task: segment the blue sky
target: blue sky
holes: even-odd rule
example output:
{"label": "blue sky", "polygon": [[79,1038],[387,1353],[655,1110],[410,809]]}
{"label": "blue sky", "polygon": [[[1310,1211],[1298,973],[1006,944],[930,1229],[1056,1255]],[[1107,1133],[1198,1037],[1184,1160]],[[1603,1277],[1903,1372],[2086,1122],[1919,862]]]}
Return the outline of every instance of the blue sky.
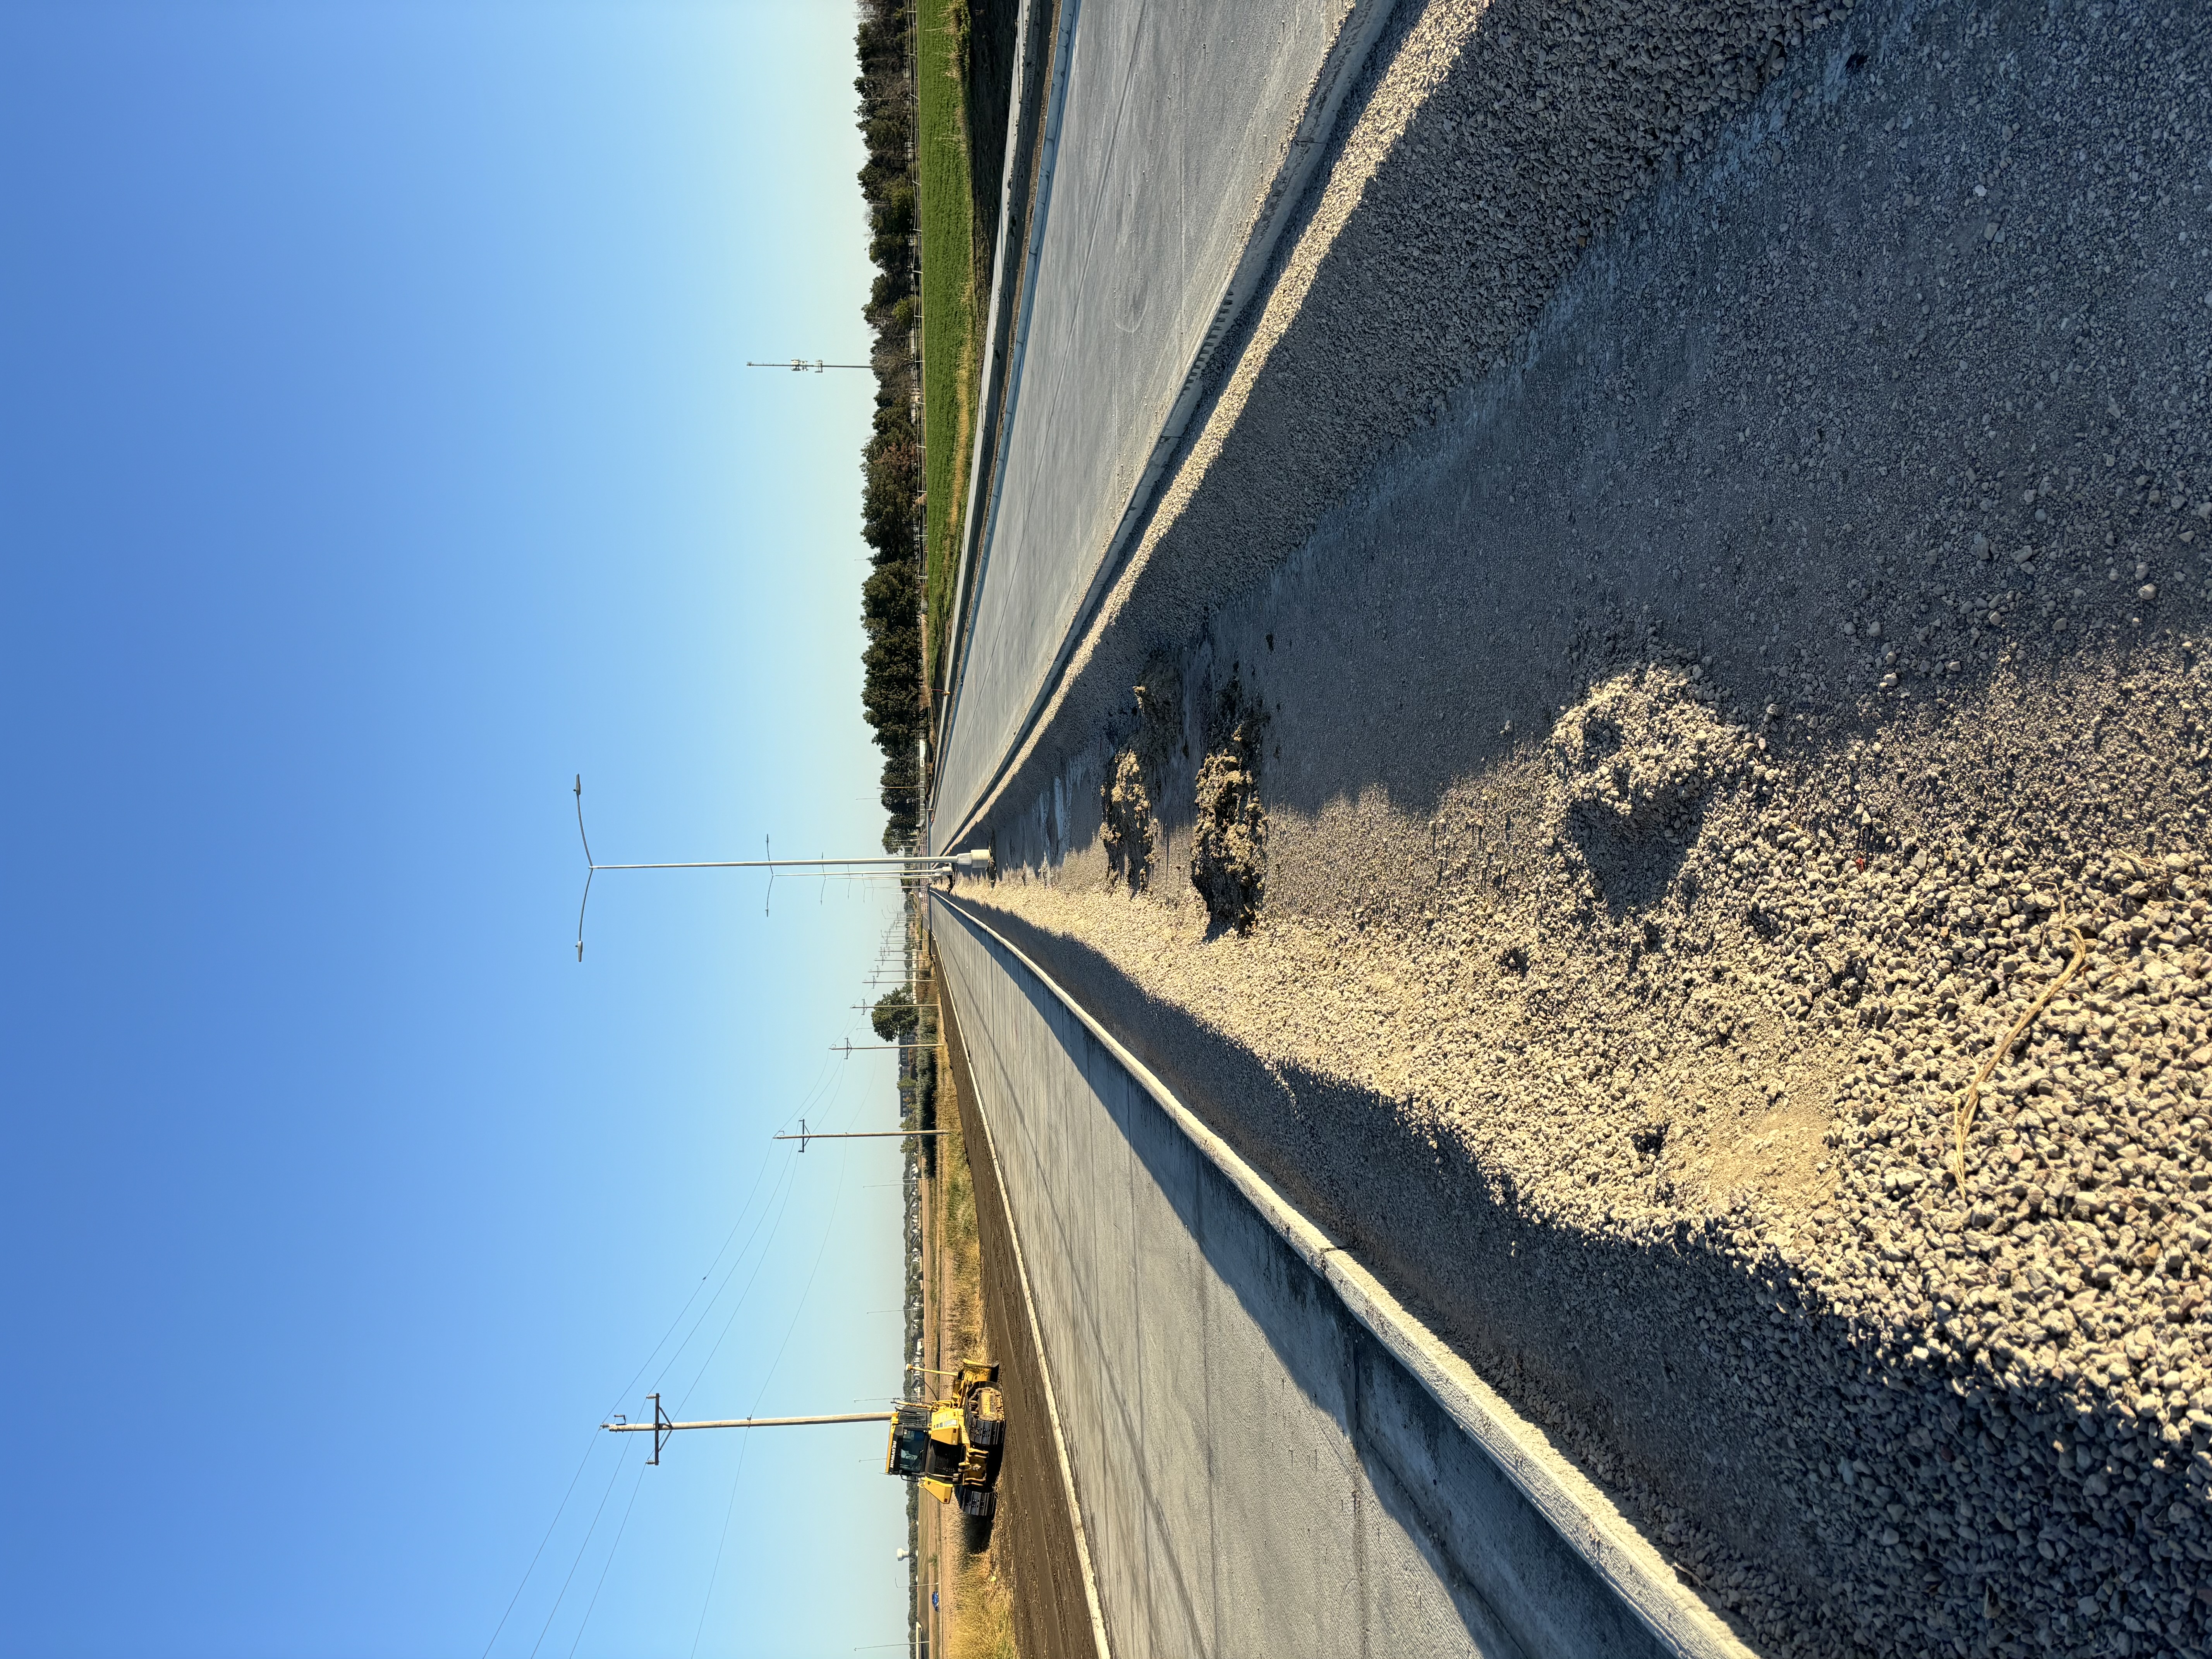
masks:
{"label": "blue sky", "polygon": [[[839,1655],[902,1637],[904,1503],[874,1428],[684,1438],[641,1476],[639,1438],[591,1431],[655,1382],[693,1414],[848,1409],[896,1389],[900,1256],[893,1143],[792,1153],[768,1136],[803,1110],[817,1127],[891,1122],[889,1056],[831,1057],[893,910],[883,891],[787,882],[717,872],[603,877],[580,968],[570,947],[580,868],[568,786],[582,772],[595,850],[610,860],[874,849],[876,755],[858,716],[858,456],[871,402],[866,378],[748,372],[745,358],[866,352],[851,12],[842,3],[0,3],[0,638],[5,1157],[0,1157],[0,1403],[16,1431],[0,1484],[0,1651],[28,1655],[481,1655],[587,1448],[592,1449],[495,1652]],[[714,1312],[674,1362],[653,1346],[695,1288]]]}

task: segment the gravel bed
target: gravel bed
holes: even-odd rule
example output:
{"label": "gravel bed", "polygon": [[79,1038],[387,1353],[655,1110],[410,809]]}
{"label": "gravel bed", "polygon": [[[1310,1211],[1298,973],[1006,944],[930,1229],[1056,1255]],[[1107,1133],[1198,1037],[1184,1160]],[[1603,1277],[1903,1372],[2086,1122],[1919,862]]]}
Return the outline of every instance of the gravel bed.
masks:
{"label": "gravel bed", "polygon": [[[981,901],[1257,1161],[1346,1237],[1624,1501],[1762,1652],[1877,1655],[2212,1652],[2212,1405],[2208,791],[2207,574],[2212,55],[2202,13],[2185,7],[1897,8],[1863,8],[1838,34],[1861,62],[1812,87],[1781,76],[1703,163],[1576,270],[1519,355],[1387,455],[1297,551],[1140,671],[1147,690],[1057,744],[1074,757],[993,822],[1003,878]],[[1214,921],[1189,879],[1201,777],[1224,703],[1265,711],[1239,820],[1265,856],[1249,933]],[[1108,866],[1100,806],[1119,789],[1117,848],[1143,848],[1146,879]]]}

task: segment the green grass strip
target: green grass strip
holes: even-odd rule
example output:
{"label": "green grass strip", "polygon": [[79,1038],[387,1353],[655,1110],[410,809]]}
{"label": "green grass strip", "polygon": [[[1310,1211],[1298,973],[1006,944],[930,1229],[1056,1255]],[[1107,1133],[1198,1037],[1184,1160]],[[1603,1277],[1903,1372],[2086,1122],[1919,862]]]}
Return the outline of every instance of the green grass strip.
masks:
{"label": "green grass strip", "polygon": [[924,595],[932,684],[936,682],[948,626],[960,532],[961,499],[966,486],[976,404],[979,294],[975,266],[974,208],[968,154],[963,64],[964,0],[919,0],[917,52],[917,157],[921,234],[926,514]]}

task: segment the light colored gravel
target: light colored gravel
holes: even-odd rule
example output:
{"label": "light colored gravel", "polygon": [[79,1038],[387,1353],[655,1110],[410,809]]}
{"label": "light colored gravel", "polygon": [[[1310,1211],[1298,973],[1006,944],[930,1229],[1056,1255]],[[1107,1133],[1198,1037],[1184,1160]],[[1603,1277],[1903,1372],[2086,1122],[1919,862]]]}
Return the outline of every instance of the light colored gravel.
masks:
{"label": "light colored gravel", "polygon": [[[1145,635],[1146,690],[1054,733],[1057,771],[1014,794],[990,826],[1006,878],[983,896],[1006,929],[1613,1487],[1763,1652],[2124,1654],[2212,1651],[2212,1347],[2207,834],[2212,374],[2212,44],[2192,7],[1862,8],[1829,70],[1786,69],[1705,162],[1591,251],[1522,348],[1359,480],[1288,561],[1213,597],[1202,628]],[[1212,929],[1187,875],[1209,719],[1228,685],[1263,708],[1264,902],[1249,936]],[[1097,838],[1102,789],[1127,753],[1157,814],[1146,890],[1109,878]],[[2078,925],[2087,961],[1990,1076],[1958,1192],[1947,1172],[1959,1101],[2002,1038],[2071,962]],[[1379,291],[1371,330],[1341,311],[1346,349],[1388,358],[1401,312]]]}
{"label": "light colored gravel", "polygon": [[[1953,829],[1923,762],[1996,738],[2000,768],[2043,748],[2053,705],[2014,690],[1829,757],[1784,757],[1709,710],[1678,666],[1650,666],[1601,684],[1540,744],[1450,793],[1423,826],[1372,802],[1270,825],[1284,866],[1321,876],[1427,831],[1416,894],[1351,893],[1271,913],[1248,939],[1218,930],[1181,881],[1133,900],[1078,855],[1050,881],[1004,880],[987,901],[1096,986],[1109,967],[1280,1079],[1281,1102],[1241,1103],[1237,1127],[1280,1152],[1301,1097],[1347,1091],[1374,1120],[1318,1153],[1367,1159],[1379,1138],[1412,1143],[1511,1221],[1443,1231],[1479,1255],[1503,1232],[1546,1306],[1532,1310],[1464,1281],[1467,1260],[1431,1261],[1414,1288],[1458,1314],[1451,1326],[1606,1477],[1632,1488],[1653,1529],[1775,1650],[1909,1652],[1942,1632],[2017,1626],[2075,1652],[2113,1620],[2155,1613],[2167,1640],[2201,1642],[2212,1328],[2205,1315],[2211,991],[2203,944],[2212,876],[2201,851],[2132,852],[2068,829],[2063,802],[1984,836]],[[1717,764],[1643,798],[1674,800],[1640,823],[1607,799],[1591,812],[1587,731],[1613,723]],[[2089,943],[2088,965],[1992,1073],[1960,1197],[1948,1172],[1960,1091],[2074,951],[2059,904]],[[1386,1165],[1328,1173],[1322,1206],[1356,1235],[1418,1237],[1401,1211],[1436,1203]],[[1729,1534],[1780,1516],[1791,1567]],[[2202,678],[2166,676],[2177,713],[2202,707]],[[1719,1276],[1672,1272],[1683,1251],[1707,1255]],[[2151,780],[2120,767],[2106,785],[2139,791]]]}
{"label": "light colored gravel", "polygon": [[[1822,66],[1845,61],[1833,26],[1848,8],[1816,0],[1430,0],[1399,7],[1342,118],[1332,158],[1279,253],[1267,299],[1213,359],[1220,365],[1139,540],[1003,798],[1016,802],[1045,787],[1066,758],[1062,739],[1118,705],[1153,646],[1194,632],[1223,593],[1244,586],[1286,556],[1392,444],[1433,420],[1449,392],[1504,363],[1605,228],[1711,143],[1722,120],[1787,70],[1815,105],[1832,99]],[[952,837],[977,803],[941,798],[939,830]],[[1103,547],[1078,547],[1075,560],[1101,556]]]}

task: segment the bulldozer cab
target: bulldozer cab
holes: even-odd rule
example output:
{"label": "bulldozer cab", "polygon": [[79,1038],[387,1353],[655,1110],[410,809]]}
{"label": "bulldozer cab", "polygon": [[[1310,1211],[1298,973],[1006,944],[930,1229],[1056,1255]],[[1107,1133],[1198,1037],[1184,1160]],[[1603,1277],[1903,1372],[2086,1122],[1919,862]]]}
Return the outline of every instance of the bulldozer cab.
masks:
{"label": "bulldozer cab", "polygon": [[920,1402],[900,1406],[891,1425],[886,1473],[906,1479],[951,1482],[959,1474],[963,1459],[963,1447],[956,1441],[932,1437],[933,1407]]}
{"label": "bulldozer cab", "polygon": [[886,1474],[912,1480],[938,1501],[953,1504],[970,1520],[987,1520],[995,1511],[995,1486],[1002,1458],[1005,1423],[1005,1398],[997,1383],[998,1366],[971,1360],[963,1364],[953,1393],[933,1401],[908,1401],[895,1407],[887,1452]]}

